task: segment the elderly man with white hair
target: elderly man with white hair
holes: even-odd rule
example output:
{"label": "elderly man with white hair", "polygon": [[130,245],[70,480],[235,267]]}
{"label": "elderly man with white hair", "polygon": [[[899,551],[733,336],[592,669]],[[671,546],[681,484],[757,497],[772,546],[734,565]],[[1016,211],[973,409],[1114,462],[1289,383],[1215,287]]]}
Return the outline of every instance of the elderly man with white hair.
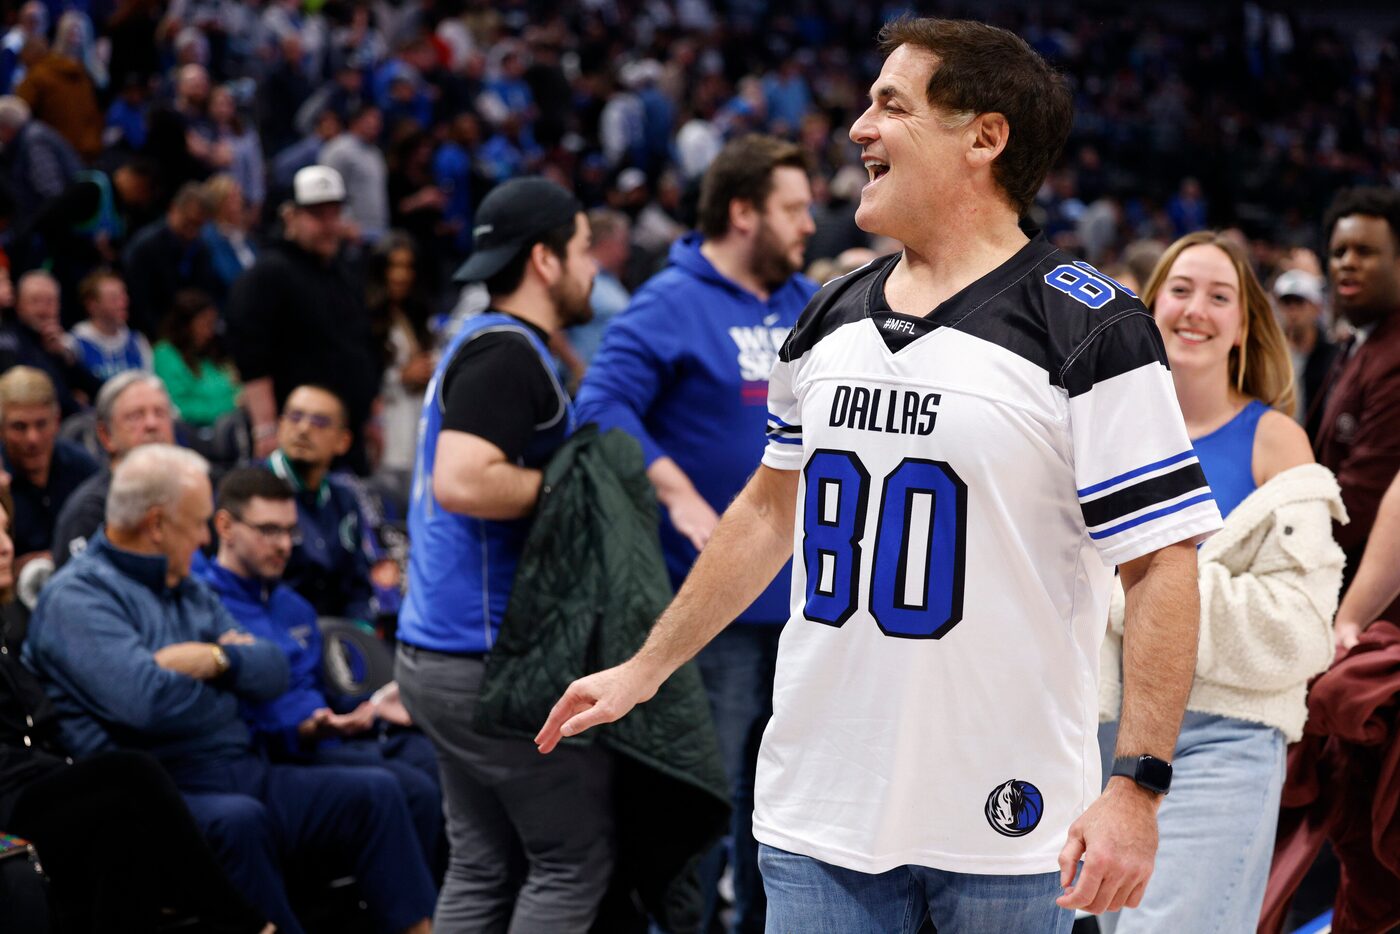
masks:
{"label": "elderly man with white hair", "polygon": [[131,451],[114,470],[106,508],[106,528],[47,585],[35,610],[23,659],[41,678],[60,716],[65,746],[81,757],[120,747],[152,753],[173,777],[235,887],[284,932],[301,932],[279,870],[284,861],[355,875],[380,931],[427,932],[435,895],[399,785],[389,773],[377,768],[271,765],[254,750],[239,711],[240,701],[264,701],[279,695],[287,685],[287,662],[278,645],[253,638],[236,623],[209,589],[188,575],[194,554],[208,541],[213,504],[207,464],[198,454],[171,445],[150,443]]}

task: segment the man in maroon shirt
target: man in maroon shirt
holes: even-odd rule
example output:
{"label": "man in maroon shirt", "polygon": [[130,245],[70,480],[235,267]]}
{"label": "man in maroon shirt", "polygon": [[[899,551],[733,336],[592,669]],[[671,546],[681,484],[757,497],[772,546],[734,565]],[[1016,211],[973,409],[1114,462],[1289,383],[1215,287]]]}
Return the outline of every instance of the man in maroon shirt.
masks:
{"label": "man in maroon shirt", "polygon": [[[1349,586],[1375,521],[1380,500],[1400,467],[1400,191],[1380,188],[1357,188],[1340,191],[1327,212],[1328,260],[1336,310],[1358,330],[1354,339],[1344,346],[1330,376],[1320,429],[1316,441],[1318,461],[1336,474],[1351,522],[1333,531],[1347,555],[1346,581]],[[1400,622],[1399,600],[1380,616]]]}

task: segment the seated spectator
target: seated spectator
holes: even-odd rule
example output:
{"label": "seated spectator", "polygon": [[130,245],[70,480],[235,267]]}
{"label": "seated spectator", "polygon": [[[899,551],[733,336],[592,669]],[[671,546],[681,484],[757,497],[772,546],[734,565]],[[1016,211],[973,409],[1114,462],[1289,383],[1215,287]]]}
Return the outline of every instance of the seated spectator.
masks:
{"label": "seated spectator", "polygon": [[147,225],[133,236],[124,253],[123,262],[131,292],[132,326],[151,339],[159,335],[164,316],[170,308],[177,292],[185,287],[202,289],[217,298],[223,294],[223,287],[215,272],[209,250],[201,235],[209,214],[203,190],[198,184],[188,183],[180,188],[171,203],[164,218]]}
{"label": "seated spectator", "polygon": [[50,551],[56,519],[65,502],[84,481],[99,470],[97,463],[78,445],[58,439],[59,411],[52,383],[42,371],[26,366],[17,366],[0,377],[0,440],[5,468],[11,476],[10,485],[15,504],[11,532],[20,568],[29,560]]}
{"label": "seated spectator", "polygon": [[[29,623],[28,610],[14,598],[13,547],[8,530],[14,506],[7,492],[0,488],[0,712],[0,830],[18,834],[36,846],[45,872],[41,877],[26,860],[0,860],[0,923],[5,930],[120,931],[136,934],[158,928],[168,907],[197,917],[201,930],[271,934],[260,916],[230,886],[173,783],[156,761],[140,752],[108,752],[74,765],[60,739],[58,717],[37,678],[19,662]],[[122,858],[92,858],[93,840],[122,841]],[[16,909],[29,909],[27,924],[15,918]]]}
{"label": "seated spectator", "polygon": [[98,394],[95,407],[97,439],[110,458],[110,465],[104,466],[78,486],[58,512],[53,535],[53,558],[56,567],[61,567],[72,557],[80,554],[103,523],[112,470],[126,454],[140,445],[153,443],[174,444],[174,429],[171,402],[161,381],[157,376],[141,370],[129,370],[110,379]]}
{"label": "seated spectator", "polygon": [[121,372],[133,369],[151,370],[152,364],[152,349],[145,336],[133,331],[128,327],[129,303],[126,286],[122,278],[110,269],[100,269],[85,278],[79,286],[79,294],[88,318],[73,328],[72,335],[77,362],[99,382],[104,382]]}
{"label": "seated spectator", "polygon": [[242,187],[231,174],[219,174],[205,182],[206,200],[213,215],[203,229],[202,236],[209,250],[215,272],[226,289],[230,287],[235,279],[253,265],[257,254],[248,235],[249,222],[257,216],[258,206],[248,204]]}
{"label": "seated spectator", "polygon": [[260,141],[256,130],[246,124],[238,111],[238,101],[231,85],[221,85],[212,91],[209,102],[209,132],[213,145],[214,161],[237,182],[241,191],[247,198],[255,215],[259,212],[266,194],[265,171]]}
{"label": "seated spectator", "polygon": [[163,381],[182,421],[195,426],[207,426],[237,407],[240,389],[236,373],[224,358],[218,344],[218,311],[208,294],[188,288],[177,293],[163,328],[163,338],[154,348],[154,371]]}
{"label": "seated spectator", "polygon": [[60,322],[60,293],[57,281],[48,273],[41,270],[31,270],[20,277],[17,286],[13,321],[0,328],[0,372],[20,364],[40,370],[51,380],[62,418],[77,413],[100,386],[100,381],[78,364],[78,358]]}
{"label": "seated spectator", "polygon": [[384,127],[381,112],[374,104],[366,104],[350,117],[345,132],[325,145],[320,152],[320,163],[336,170],[344,180],[346,193],[345,215],[356,229],[351,238],[373,243],[388,230],[390,222],[387,159],[376,143]]}
{"label": "seated spectator", "polygon": [[28,217],[46,200],[60,194],[82,168],[81,159],[70,144],[52,127],[33,117],[29,104],[19,97],[8,95],[0,98],[0,149],[4,152],[11,190],[16,202],[16,217]]}
{"label": "seated spectator", "polygon": [[76,756],[86,757],[121,747],[154,754],[173,778],[235,887],[285,933],[303,930],[290,905],[280,869],[282,863],[353,874],[380,930],[427,932],[435,894],[399,786],[384,769],[334,766],[305,767],[270,764],[255,752],[238,704],[271,700],[287,688],[287,661],[275,643],[256,639],[240,628],[211,591],[188,575],[194,554],[207,540],[213,507],[206,462],[195,453],[165,445],[147,445],[127,456],[114,472],[104,531],[44,589],[34,614],[23,659],[40,677],[60,719],[62,742]]}
{"label": "seated spectator", "polygon": [[298,387],[289,395],[278,426],[278,447],[267,461],[269,468],[295,490],[301,542],[294,547],[285,580],[324,616],[343,616],[367,620],[375,616],[372,604],[371,566],[379,555],[354,486],[348,477],[330,472],[333,462],[349,450],[351,439],[344,403],[327,388],[309,385]]}
{"label": "seated spectator", "polygon": [[412,724],[400,703],[382,709],[371,700],[329,696],[323,673],[323,644],[314,607],[281,580],[300,535],[294,492],[286,482],[258,467],[234,470],[220,482],[215,525],[219,543],[216,562],[198,561],[194,573],[217,594],[230,614],[253,636],[277,644],[287,656],[291,679],[287,692],[269,701],[245,706],[244,713],[257,738],[274,761],[381,766],[392,772],[402,787],[428,864],[434,863],[442,835],[442,806],[435,755],[430,742],[419,732],[402,728],[387,734],[379,726],[407,727]]}

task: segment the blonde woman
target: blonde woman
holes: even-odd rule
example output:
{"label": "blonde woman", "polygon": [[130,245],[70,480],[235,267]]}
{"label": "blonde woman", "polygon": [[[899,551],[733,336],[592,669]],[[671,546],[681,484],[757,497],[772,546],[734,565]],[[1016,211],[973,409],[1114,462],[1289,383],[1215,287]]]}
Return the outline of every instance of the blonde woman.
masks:
{"label": "blonde woman", "polygon": [[[1306,716],[1305,683],[1332,660],[1332,620],[1340,588],[1343,556],[1331,535],[1332,520],[1345,514],[1333,474],[1315,463],[1306,435],[1293,419],[1294,383],[1288,346],[1244,252],[1233,242],[1209,231],[1185,236],[1166,249],[1141,296],[1159,325],[1192,444],[1225,519],[1224,528],[1202,546],[1199,556],[1202,617],[1196,675],[1175,753],[1173,786],[1159,813],[1161,841],[1155,869],[1140,906],[1100,920],[1107,932],[1253,931],[1257,925],[1272,853],[1288,742],[1299,739]],[[1118,591],[1102,653],[1100,742],[1108,762],[1114,749],[1121,693],[1123,600]]]}

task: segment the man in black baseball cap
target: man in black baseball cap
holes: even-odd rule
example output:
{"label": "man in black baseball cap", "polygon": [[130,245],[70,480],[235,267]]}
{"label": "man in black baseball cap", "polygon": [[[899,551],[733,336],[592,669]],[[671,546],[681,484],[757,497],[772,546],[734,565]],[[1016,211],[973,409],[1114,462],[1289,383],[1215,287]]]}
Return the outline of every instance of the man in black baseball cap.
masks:
{"label": "man in black baseball cap", "polygon": [[[595,274],[589,225],[580,203],[564,189],[542,178],[525,178],[504,183],[483,199],[476,216],[473,254],[455,278],[485,283],[492,307],[465,322],[444,353],[424,403],[409,527],[415,546],[410,556],[408,597],[399,617],[397,674],[402,700],[436,747],[443,774],[452,862],[437,905],[436,922],[443,928],[477,930],[509,917],[513,931],[587,932],[609,880],[613,860],[610,774],[607,754],[597,747],[572,749],[558,764],[538,755],[527,740],[486,737],[472,727],[478,685],[505,612],[528,518],[539,496],[543,466],[570,434],[574,420],[571,400],[558,381],[548,344],[559,328],[591,318],[589,295]],[[505,871],[523,852],[527,866],[514,884],[505,883]]]}

